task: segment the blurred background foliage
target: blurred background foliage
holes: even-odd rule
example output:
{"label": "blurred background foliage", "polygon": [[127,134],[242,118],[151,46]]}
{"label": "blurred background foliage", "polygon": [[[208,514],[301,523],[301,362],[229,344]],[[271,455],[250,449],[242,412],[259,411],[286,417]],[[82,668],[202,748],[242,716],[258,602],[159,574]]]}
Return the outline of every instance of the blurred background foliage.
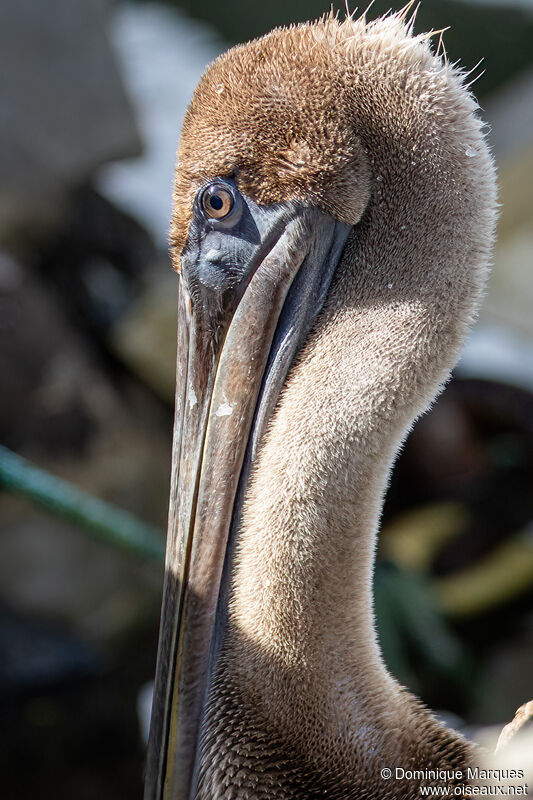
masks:
{"label": "blurred background foliage", "polygon": [[[274,26],[316,17],[328,10],[316,0],[273,0],[268,4],[174,1],[48,0],[47,5],[0,3],[0,60],[9,80],[2,89],[0,174],[0,688],[2,797],[23,800],[50,793],[56,798],[127,798],[140,796],[149,689],[155,663],[169,475],[175,348],[175,279],[165,250],[175,148],[186,104],[207,62],[232,44],[266,32]],[[479,320],[449,388],[410,435],[396,467],[385,506],[376,577],[376,610],[381,644],[390,670],[440,713],[468,731],[509,720],[519,704],[530,698],[533,669],[533,280],[533,3],[477,3],[423,0],[414,30],[450,28],[444,37],[448,58],[482,74],[475,84],[499,167],[501,214],[493,275]],[[372,18],[390,7],[377,0],[367,15]]]}

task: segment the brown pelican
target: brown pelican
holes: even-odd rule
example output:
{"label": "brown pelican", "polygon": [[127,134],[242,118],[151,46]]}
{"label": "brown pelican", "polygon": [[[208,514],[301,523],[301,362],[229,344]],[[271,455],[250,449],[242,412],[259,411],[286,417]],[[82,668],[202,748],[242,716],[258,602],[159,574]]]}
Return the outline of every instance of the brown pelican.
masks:
{"label": "brown pelican", "polygon": [[[470,759],[470,745],[440,722],[390,676],[382,662],[373,622],[372,577],[378,519],[392,463],[415,418],[426,409],[449,376],[476,309],[485,283],[495,221],[495,177],[476,107],[462,72],[432,52],[429,36],[415,36],[403,12],[373,21],[332,18],[280,30],[226,53],[208,68],[195,92],[184,123],[179,150],[171,242],[180,284],[176,414],[166,573],[146,790],[148,800],[239,798],[418,798],[420,783],[460,782],[455,773]],[[442,770],[438,777],[394,780],[394,768]]]}

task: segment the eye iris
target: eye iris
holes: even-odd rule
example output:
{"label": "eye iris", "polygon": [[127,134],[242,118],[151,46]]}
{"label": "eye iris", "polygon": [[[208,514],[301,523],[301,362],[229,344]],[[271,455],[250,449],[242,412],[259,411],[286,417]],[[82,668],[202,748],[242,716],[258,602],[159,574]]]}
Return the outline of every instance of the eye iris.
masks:
{"label": "eye iris", "polygon": [[234,200],[232,194],[226,188],[219,186],[210,186],[204,193],[202,200],[203,209],[206,215],[210,218],[217,219],[221,219],[227,216],[232,209],[234,204]]}

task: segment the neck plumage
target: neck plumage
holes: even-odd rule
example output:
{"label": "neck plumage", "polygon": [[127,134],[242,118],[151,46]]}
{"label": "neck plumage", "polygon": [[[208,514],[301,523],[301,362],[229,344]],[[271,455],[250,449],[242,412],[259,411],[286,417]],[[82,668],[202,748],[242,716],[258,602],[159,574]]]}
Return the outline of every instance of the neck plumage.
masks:
{"label": "neck plumage", "polygon": [[[391,464],[415,414],[425,407],[446,373],[441,365],[418,364],[411,341],[414,330],[422,332],[429,323],[425,304],[391,301],[381,306],[335,308],[335,294],[343,291],[340,275],[319,326],[293,368],[261,450],[247,495],[232,568],[232,587],[225,638],[207,709],[208,728],[199,798],[215,798],[230,764],[245,765],[238,771],[246,786],[260,785],[272,799],[313,797],[326,790],[335,798],[360,797],[361,786],[371,787],[375,798],[383,788],[378,767],[410,764],[458,768],[464,767],[466,748],[463,740],[446,731],[389,676],[382,662],[376,640],[372,607],[372,580],[377,527]],[[396,329],[398,350],[388,354],[382,345],[383,330]],[[280,785],[269,785],[274,773]]]}

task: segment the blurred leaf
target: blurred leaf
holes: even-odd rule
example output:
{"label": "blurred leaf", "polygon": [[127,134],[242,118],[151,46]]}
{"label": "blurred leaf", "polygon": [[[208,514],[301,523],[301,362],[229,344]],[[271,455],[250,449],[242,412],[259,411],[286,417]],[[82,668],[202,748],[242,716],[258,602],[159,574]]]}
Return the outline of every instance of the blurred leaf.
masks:
{"label": "blurred leaf", "polygon": [[380,536],[380,549],[384,556],[406,569],[425,572],[429,572],[436,554],[445,543],[455,538],[466,526],[469,520],[469,513],[465,504],[455,501],[448,501],[413,508],[393,518],[384,528]]}
{"label": "blurred leaf", "polygon": [[533,583],[533,530],[531,527],[505,541],[473,566],[434,581],[435,588],[440,606],[447,614],[459,617],[469,617],[484,612],[531,590]]}
{"label": "blurred leaf", "polygon": [[[380,563],[376,571],[375,586],[377,624],[385,661],[396,677],[413,688],[418,684],[417,674],[425,666],[438,675],[446,676],[455,682],[463,683],[468,670],[468,658],[458,639],[448,626],[438,606],[430,583],[418,575],[401,569],[391,563]],[[412,665],[416,662],[418,668],[415,673]]]}

